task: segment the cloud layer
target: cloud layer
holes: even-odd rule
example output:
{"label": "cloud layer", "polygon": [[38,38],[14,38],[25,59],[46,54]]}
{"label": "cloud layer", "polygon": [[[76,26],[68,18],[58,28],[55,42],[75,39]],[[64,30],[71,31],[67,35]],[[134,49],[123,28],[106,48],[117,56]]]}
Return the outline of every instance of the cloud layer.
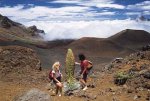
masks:
{"label": "cloud layer", "polygon": [[144,30],[150,32],[150,22],[137,22],[134,20],[126,19],[128,20],[113,20],[95,21],[80,21],[62,22],[55,22],[47,21],[46,23],[41,21],[35,21],[27,23],[25,24],[27,25],[31,25],[33,24],[38,25],[38,28],[45,29],[46,33],[47,34],[43,37],[47,40],[62,39],[68,39],[72,38],[72,39],[76,38],[77,39],[83,37],[91,37],[106,38],[115,34],[120,31],[127,29],[133,29]]}
{"label": "cloud layer", "polygon": [[144,22],[137,22],[135,21],[136,17],[140,15],[144,15],[150,17],[150,1],[137,2],[134,4],[123,5],[122,3],[118,3],[114,2],[117,0],[62,0],[54,0],[52,1],[47,1],[47,5],[46,6],[42,5],[30,4],[22,4],[11,6],[6,6],[0,7],[0,13],[3,15],[7,16],[13,20],[17,22],[19,22],[26,25],[27,26],[35,25],[40,29],[41,29],[45,30],[46,34],[44,37],[47,40],[59,39],[64,38],[73,38],[90,37],[94,37],[105,38],[110,36],[122,30],[127,29],[138,29],[145,30],[149,32],[150,32],[150,21]]}

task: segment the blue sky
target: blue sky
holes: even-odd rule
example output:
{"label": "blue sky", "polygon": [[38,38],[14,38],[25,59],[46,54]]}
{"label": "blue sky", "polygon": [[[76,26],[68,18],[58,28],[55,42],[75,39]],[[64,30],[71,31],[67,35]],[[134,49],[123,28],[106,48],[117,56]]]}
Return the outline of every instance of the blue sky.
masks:
{"label": "blue sky", "polygon": [[150,18],[150,1],[148,0],[1,0],[0,3],[0,14],[7,16],[13,20],[21,23],[26,25],[27,26],[35,25],[39,28],[44,29],[47,35],[43,37],[48,40],[52,40],[58,38],[79,38],[88,36],[89,37],[108,37],[120,31],[128,28],[133,29],[140,29],[145,30],[150,32],[150,21],[138,22],[135,19],[139,16],[143,15],[147,18]]}

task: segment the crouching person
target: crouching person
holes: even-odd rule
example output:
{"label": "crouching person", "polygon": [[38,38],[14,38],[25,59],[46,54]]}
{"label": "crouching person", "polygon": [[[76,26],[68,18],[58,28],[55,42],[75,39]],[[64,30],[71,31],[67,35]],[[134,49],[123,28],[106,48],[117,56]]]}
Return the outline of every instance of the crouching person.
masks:
{"label": "crouching person", "polygon": [[56,95],[57,95],[61,96],[62,94],[62,90],[63,84],[61,83],[62,75],[60,71],[60,63],[59,62],[55,62],[52,67],[52,70],[50,74],[54,83],[56,86],[56,93],[55,91]]}

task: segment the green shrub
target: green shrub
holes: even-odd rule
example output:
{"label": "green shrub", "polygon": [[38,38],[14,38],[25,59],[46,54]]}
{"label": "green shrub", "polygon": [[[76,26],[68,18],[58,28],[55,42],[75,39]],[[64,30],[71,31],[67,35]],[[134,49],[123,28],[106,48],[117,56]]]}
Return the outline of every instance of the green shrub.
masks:
{"label": "green shrub", "polygon": [[132,77],[128,74],[124,72],[117,72],[119,73],[115,74],[114,79],[114,83],[118,85],[122,85],[126,83],[127,79],[131,78]]}
{"label": "green shrub", "polygon": [[126,79],[130,78],[130,75],[124,72],[117,72],[119,73],[115,74],[115,78]]}

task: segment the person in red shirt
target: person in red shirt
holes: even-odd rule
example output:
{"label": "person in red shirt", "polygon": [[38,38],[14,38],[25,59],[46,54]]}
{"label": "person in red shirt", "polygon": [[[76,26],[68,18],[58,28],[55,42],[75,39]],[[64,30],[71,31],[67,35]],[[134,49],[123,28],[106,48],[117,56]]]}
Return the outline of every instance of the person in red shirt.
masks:
{"label": "person in red shirt", "polygon": [[87,83],[86,85],[88,72],[87,68],[88,64],[88,60],[86,60],[86,58],[84,54],[80,54],[78,55],[80,62],[81,63],[76,62],[74,63],[80,65],[81,69],[80,74],[80,81],[84,87],[83,90],[86,90],[87,88]]}

